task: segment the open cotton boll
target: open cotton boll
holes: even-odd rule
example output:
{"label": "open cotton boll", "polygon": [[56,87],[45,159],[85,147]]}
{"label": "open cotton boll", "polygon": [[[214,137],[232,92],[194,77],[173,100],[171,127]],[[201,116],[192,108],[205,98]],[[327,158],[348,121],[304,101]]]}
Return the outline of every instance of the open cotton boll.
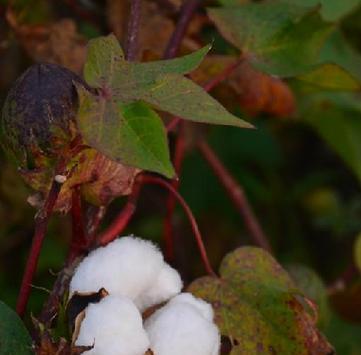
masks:
{"label": "open cotton boll", "polygon": [[[194,302],[189,302],[189,297],[183,297],[186,301],[176,300],[177,296],[147,319],[145,323],[145,328],[148,334],[150,341],[150,347],[155,355],[189,355],[193,354],[202,355],[215,355],[219,354],[220,342],[220,335],[217,327],[209,318],[209,312],[204,312],[204,304],[199,307],[194,304],[199,301],[194,298]],[[208,316],[204,318],[203,314]]]}
{"label": "open cotton boll", "polygon": [[101,247],[93,251],[78,265],[70,284],[70,296],[75,292],[83,293],[90,292],[95,292],[104,287],[110,294],[129,297],[133,300],[143,292],[151,287],[157,278],[164,264],[163,256],[156,246],[152,243],[138,238],[130,237],[122,237],[110,243],[106,247]]}
{"label": "open cotton boll", "polygon": [[155,282],[149,289],[145,291],[136,298],[134,302],[141,311],[145,310],[149,307],[158,304],[167,300],[179,293],[182,289],[183,285],[181,278],[178,272],[166,263],[165,262]]}
{"label": "open cotton boll", "polygon": [[213,321],[214,314],[213,309],[211,305],[205,301],[199,298],[194,297],[191,293],[180,293],[180,294],[174,297],[170,300],[169,304],[180,303],[184,303],[189,304],[189,305],[194,307],[204,318],[210,321]]}
{"label": "open cotton boll", "polygon": [[89,304],[85,311],[85,317],[81,324],[78,336],[75,342],[76,346],[88,346],[95,345],[92,349],[82,353],[88,355],[143,355],[149,349],[149,339],[143,327],[142,318],[138,310],[131,300],[125,297],[113,296],[109,295],[96,304]]}

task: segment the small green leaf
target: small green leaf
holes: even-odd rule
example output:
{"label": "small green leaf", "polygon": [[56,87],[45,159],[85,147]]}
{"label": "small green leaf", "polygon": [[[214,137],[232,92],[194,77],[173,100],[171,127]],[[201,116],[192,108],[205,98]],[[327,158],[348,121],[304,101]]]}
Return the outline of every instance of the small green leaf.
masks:
{"label": "small green leaf", "polygon": [[124,59],[124,55],[117,39],[112,33],[109,36],[93,39],[88,42],[87,59],[84,68],[84,78],[90,86],[97,88],[107,84],[112,78],[120,62]]}
{"label": "small green leaf", "polygon": [[30,336],[22,321],[21,320],[14,311],[2,302],[0,300],[0,355],[26,355],[35,354],[32,350],[32,341]]}
{"label": "small green leaf", "polygon": [[135,102],[128,104],[123,104],[114,97],[108,99],[94,96],[82,87],[78,87],[79,102],[78,125],[86,143],[95,148],[108,157],[123,164],[138,167],[138,168],[157,172],[170,178],[174,176],[174,171],[170,161],[166,132],[160,117],[145,104],[141,102]]}
{"label": "small green leaf", "polygon": [[314,320],[309,313],[300,293],[295,287],[290,277],[274,259],[262,249],[247,247],[236,249],[225,257],[221,264],[220,271],[221,278],[205,277],[196,280],[187,289],[196,296],[204,299],[212,304],[215,314],[215,321],[220,329],[221,334],[229,337],[233,345],[231,354],[236,355],[263,354],[286,354],[290,355],[323,354],[330,354],[332,349],[330,345],[315,327]]}
{"label": "small green leaf", "polygon": [[329,90],[334,90],[353,91],[360,90],[361,86],[359,81],[343,68],[336,64],[329,63],[325,63],[315,67],[314,69],[306,73],[297,76],[297,79],[317,87]]}
{"label": "small green leaf", "polygon": [[294,5],[281,2],[262,2],[230,7],[209,9],[208,14],[223,36],[230,42],[241,50],[242,54],[248,57],[257,68],[268,73],[284,77],[292,76],[306,72],[312,66],[318,63],[318,58],[321,47],[333,28],[332,24],[324,23],[321,19],[315,8]]}

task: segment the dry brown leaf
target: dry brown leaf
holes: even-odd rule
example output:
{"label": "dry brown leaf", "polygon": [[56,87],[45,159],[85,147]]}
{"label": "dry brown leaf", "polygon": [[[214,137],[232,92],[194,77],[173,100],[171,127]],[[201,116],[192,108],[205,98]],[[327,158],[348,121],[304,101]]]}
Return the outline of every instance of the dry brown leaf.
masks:
{"label": "dry brown leaf", "polygon": [[81,73],[85,61],[86,53],[86,40],[77,31],[76,25],[74,21],[70,19],[63,19],[48,25],[18,25],[16,15],[10,8],[6,14],[7,21],[16,34],[20,43],[31,58],[37,62],[47,62],[61,65],[79,74]]}
{"label": "dry brown leaf", "polygon": [[[67,179],[63,185],[55,207],[55,211],[66,212],[71,208],[72,188],[80,185],[82,194],[87,201],[96,205],[108,205],[114,198],[130,194],[136,176],[140,171],[139,169],[126,166],[111,160],[102,154],[92,149],[86,149],[75,158],[76,162],[72,169],[71,176]],[[49,188],[49,181],[45,175],[45,181],[44,186],[38,188],[42,194],[37,193],[34,198],[27,199],[32,206],[37,207],[41,206],[44,197]],[[31,173],[34,180],[38,181],[42,178],[38,175],[43,173],[36,171]],[[28,171],[25,179],[29,182],[31,178]]]}
{"label": "dry brown leaf", "polygon": [[[226,103],[232,103],[235,94],[243,110],[245,110],[248,114],[253,116],[263,112],[278,117],[286,117],[291,115],[295,109],[295,100],[292,92],[286,83],[279,79],[255,70],[245,59],[239,66],[217,89],[216,93],[220,95],[220,99]],[[203,84],[220,73],[228,66],[236,62],[238,58],[233,56],[228,56],[216,55],[214,56],[208,56],[201,65],[192,75],[192,79],[201,84]],[[232,89],[233,93],[228,89]]]}

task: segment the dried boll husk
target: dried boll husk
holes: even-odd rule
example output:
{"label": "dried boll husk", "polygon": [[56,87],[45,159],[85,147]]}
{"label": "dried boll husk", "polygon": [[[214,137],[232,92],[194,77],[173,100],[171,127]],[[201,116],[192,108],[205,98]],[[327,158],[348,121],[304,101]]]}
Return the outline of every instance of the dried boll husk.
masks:
{"label": "dried boll husk", "polygon": [[88,202],[98,205],[105,205],[109,203],[116,197],[129,194],[135,177],[139,170],[134,168],[125,166],[109,159],[99,152],[89,147],[73,156],[72,145],[76,139],[78,145],[83,144],[81,136],[77,129],[76,120],[78,105],[77,94],[74,84],[79,85],[96,94],[95,90],[90,88],[79,76],[67,69],[55,64],[43,63],[45,64],[35,64],[25,71],[15,83],[9,92],[3,107],[1,127],[1,141],[6,151],[10,153],[14,159],[25,182],[38,192],[37,198],[32,198],[28,201],[36,207],[40,206],[50,187],[54,174],[55,166],[60,156],[68,158],[67,170],[72,173],[64,184],[56,204],[55,210],[66,212],[71,208],[71,188],[80,185],[82,194]]}

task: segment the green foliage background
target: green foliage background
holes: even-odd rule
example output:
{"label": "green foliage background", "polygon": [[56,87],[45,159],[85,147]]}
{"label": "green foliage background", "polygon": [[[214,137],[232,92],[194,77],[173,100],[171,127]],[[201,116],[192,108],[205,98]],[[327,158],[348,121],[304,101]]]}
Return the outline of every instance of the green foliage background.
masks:
{"label": "green foliage background", "polygon": [[[356,238],[361,229],[361,97],[359,92],[361,76],[361,8],[357,0],[341,1],[324,0],[320,1],[307,1],[307,6],[322,6],[316,21],[313,15],[306,27],[312,35],[317,29],[334,31],[322,49],[319,60],[321,73],[311,70],[306,77],[302,71],[309,63],[309,57],[297,58],[299,47],[287,49],[286,53],[274,53],[270,56],[256,48],[255,65],[272,74],[295,77],[288,81],[296,95],[297,105],[297,117],[278,119],[262,113],[250,121],[258,130],[244,130],[231,127],[207,127],[210,144],[243,187],[274,249],[276,258],[282,265],[301,264],[317,279],[316,284],[299,281],[300,288],[322,302],[320,326],[339,354],[361,355],[361,286],[359,270],[344,291],[327,296],[323,285],[332,285],[360,252],[354,252]],[[180,191],[197,217],[213,264],[217,266],[225,254],[236,247],[252,243],[241,219],[211,171],[195,149],[189,149],[182,173]],[[1,150],[0,167],[0,299],[10,306],[14,307],[24,265],[31,240],[34,210],[25,202],[30,192],[24,185],[16,170]],[[69,241],[70,223],[67,217],[57,215],[51,223],[41,257],[29,307],[35,315],[40,309],[55,278],[54,274],[61,269]],[[136,215],[127,228],[128,232],[162,243],[162,225],[166,195],[157,188],[147,188],[141,198]],[[50,6],[50,2],[33,1],[33,12],[28,10],[28,2],[17,1],[17,6],[24,9],[22,20],[31,23],[42,23],[53,20],[53,13],[75,18],[82,34],[89,39],[108,32],[105,23],[105,2],[94,1],[102,26],[96,27],[74,15],[71,8],[63,4]],[[31,62],[4,21],[0,22],[0,34],[3,45],[0,49],[0,97],[2,103],[11,84]],[[204,273],[187,223],[181,210],[177,210],[175,218],[177,264],[185,281],[189,282]],[[237,50],[218,34],[214,27],[208,27],[200,34],[204,42],[214,39],[214,51],[227,54]],[[106,226],[125,201],[119,199],[112,204],[103,226]],[[334,69],[330,72],[323,65],[330,60],[343,70]],[[242,0],[224,0],[219,3],[238,5]],[[304,1],[288,0],[288,4],[306,5]],[[234,114],[248,118],[239,107]],[[3,0],[0,5],[3,16],[7,2]],[[295,65],[280,65],[285,58]],[[230,42],[239,48],[237,39]],[[268,32],[267,44],[273,38]],[[215,2],[209,2],[209,6],[216,6]],[[252,45],[246,48],[252,52]]]}

